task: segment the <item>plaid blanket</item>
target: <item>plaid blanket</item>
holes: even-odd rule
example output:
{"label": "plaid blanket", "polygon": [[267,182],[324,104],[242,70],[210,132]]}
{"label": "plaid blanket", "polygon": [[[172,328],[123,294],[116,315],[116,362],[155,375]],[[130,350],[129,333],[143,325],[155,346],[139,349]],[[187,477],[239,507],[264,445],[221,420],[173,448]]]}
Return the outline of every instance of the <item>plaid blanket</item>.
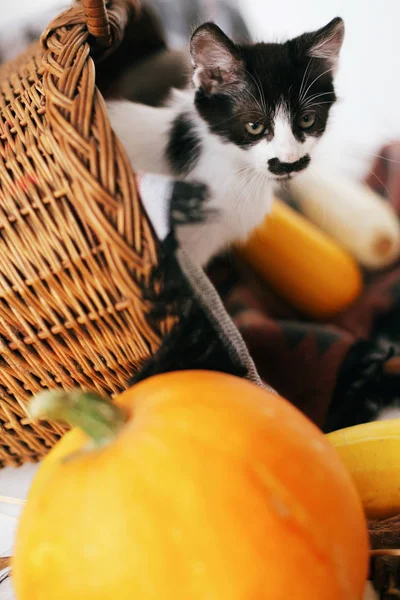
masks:
{"label": "plaid blanket", "polygon": [[[225,305],[244,339],[261,377],[309,416],[312,420],[326,431],[376,419],[385,407],[400,407],[400,367],[396,355],[400,353],[400,264],[374,275],[365,274],[365,290],[362,296],[347,310],[332,322],[316,323],[305,319],[286,304],[245,264],[232,257],[216,261],[211,267],[209,274],[222,297]],[[367,183],[391,202],[400,215],[400,142],[384,147],[367,177]]]}

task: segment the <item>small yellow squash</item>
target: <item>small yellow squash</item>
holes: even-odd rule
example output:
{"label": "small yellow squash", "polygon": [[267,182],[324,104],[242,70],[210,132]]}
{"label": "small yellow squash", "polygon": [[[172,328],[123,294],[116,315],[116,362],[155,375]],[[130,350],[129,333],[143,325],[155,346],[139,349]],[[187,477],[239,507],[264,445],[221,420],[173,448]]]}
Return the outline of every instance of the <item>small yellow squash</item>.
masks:
{"label": "small yellow squash", "polygon": [[271,212],[260,227],[254,231],[249,240],[238,249],[240,253],[277,293],[306,315],[315,319],[325,319],[331,317],[347,308],[360,294],[362,287],[362,277],[360,269],[352,257],[332,239],[283,202],[275,198]]}

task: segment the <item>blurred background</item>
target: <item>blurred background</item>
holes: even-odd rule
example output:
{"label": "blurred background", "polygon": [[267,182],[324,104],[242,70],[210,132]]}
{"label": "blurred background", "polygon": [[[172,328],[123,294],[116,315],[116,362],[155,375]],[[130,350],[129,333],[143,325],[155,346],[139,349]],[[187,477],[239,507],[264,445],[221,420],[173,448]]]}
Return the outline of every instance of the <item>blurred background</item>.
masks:
{"label": "blurred background", "polygon": [[[239,10],[252,36],[260,40],[278,40],[320,27],[337,15],[344,18],[347,31],[337,83],[337,88],[341,101],[336,107],[332,119],[330,131],[320,150],[321,155],[342,169],[357,174],[368,168],[368,159],[382,144],[400,136],[400,59],[398,27],[400,23],[400,2],[396,0],[304,0],[282,0],[275,2],[264,0],[203,0],[201,16],[196,15],[196,2],[185,0],[179,3],[172,0],[156,0],[157,7],[163,15],[175,20],[182,17],[182,12],[191,12],[194,21],[205,18],[218,18],[222,7],[234,7]],[[10,2],[2,1],[8,8],[2,11],[0,18],[0,29],[10,36],[19,18],[35,21],[43,11],[59,10],[60,0],[14,0]],[[171,36],[170,43],[177,46],[183,42]],[[18,41],[13,50],[18,51]]]}

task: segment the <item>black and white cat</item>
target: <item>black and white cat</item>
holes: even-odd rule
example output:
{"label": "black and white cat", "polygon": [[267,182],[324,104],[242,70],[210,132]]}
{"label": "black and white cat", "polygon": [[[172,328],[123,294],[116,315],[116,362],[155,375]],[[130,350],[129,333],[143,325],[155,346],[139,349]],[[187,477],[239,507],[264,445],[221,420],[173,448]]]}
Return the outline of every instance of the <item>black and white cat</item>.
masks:
{"label": "black and white cat", "polygon": [[178,228],[178,240],[197,263],[204,265],[217,253],[237,241],[244,240],[255,227],[260,224],[270,208],[276,182],[286,179],[305,169],[310,164],[313,147],[326,129],[330,109],[336,99],[333,81],[344,36],[344,22],[338,17],[320,30],[302,35],[283,44],[263,43],[240,45],[234,43],[212,22],[199,27],[192,36],[190,48],[194,71],[192,89],[174,92],[168,106],[155,108],[123,101],[112,101],[107,104],[112,127],[124,145],[134,170],[167,175],[179,179],[206,184],[208,191],[208,206],[213,209],[207,222]]}

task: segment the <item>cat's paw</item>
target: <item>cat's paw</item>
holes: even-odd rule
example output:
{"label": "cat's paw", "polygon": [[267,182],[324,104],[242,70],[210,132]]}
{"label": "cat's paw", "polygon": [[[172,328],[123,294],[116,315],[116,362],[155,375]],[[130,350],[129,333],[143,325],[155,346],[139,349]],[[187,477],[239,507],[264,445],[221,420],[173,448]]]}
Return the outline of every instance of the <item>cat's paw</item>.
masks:
{"label": "cat's paw", "polygon": [[175,181],[172,187],[170,209],[170,220],[172,229],[178,226],[203,223],[216,214],[217,210],[207,206],[210,196],[210,192],[208,186],[202,183],[181,181]]}

